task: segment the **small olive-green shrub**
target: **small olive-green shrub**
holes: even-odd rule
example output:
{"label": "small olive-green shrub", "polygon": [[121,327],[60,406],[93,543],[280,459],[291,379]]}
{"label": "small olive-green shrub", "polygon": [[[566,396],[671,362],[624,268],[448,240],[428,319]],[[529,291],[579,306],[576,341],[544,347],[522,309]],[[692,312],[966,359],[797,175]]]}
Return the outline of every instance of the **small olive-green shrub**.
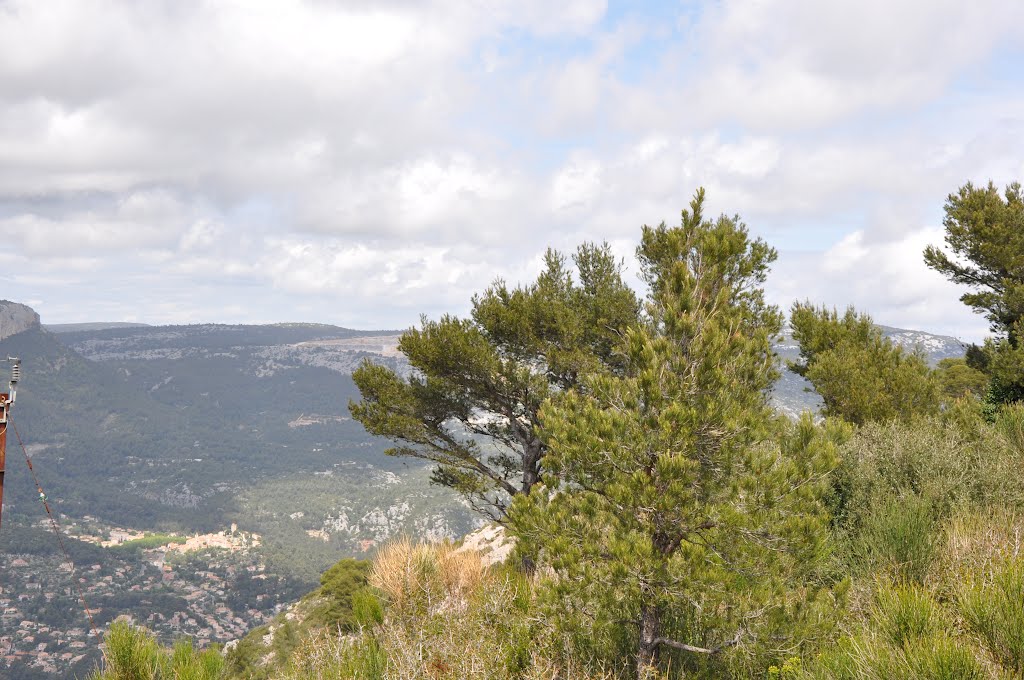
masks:
{"label": "small olive-green shrub", "polygon": [[919,418],[912,422],[871,423],[862,427],[840,450],[841,464],[836,473],[833,511],[838,525],[844,530],[855,531],[886,502],[916,496],[926,500],[937,519],[942,519],[965,507],[989,505],[994,501],[1009,507],[1024,507],[1024,475],[1019,474],[1024,460],[1024,449],[1017,449],[1008,433],[1015,429],[1011,417],[995,428],[984,423],[979,411],[962,407],[951,411],[944,417]]}
{"label": "small olive-green shrub", "polygon": [[949,632],[955,630],[939,602],[920,585],[907,585],[892,587],[879,583],[875,600],[865,620],[853,626],[854,631],[835,645],[824,650],[798,670],[798,678],[824,680],[980,680],[988,677],[974,650],[961,639],[953,638]]}
{"label": "small olive-green shrub", "polygon": [[892,588],[884,587],[879,590],[873,613],[875,628],[883,640],[896,647],[903,646],[920,638],[928,636],[942,629],[938,607],[926,591],[915,585],[901,585]]}
{"label": "small olive-green shrub", "polygon": [[901,499],[888,499],[871,515],[865,517],[859,532],[851,543],[851,553],[859,564],[872,571],[883,571],[899,579],[921,583],[924,579],[935,557],[936,527],[930,502],[918,496],[908,496]]}
{"label": "small olive-green shrub", "polygon": [[999,412],[995,419],[995,425],[997,430],[1005,440],[1008,446],[1020,456],[1024,458],[1024,403],[1020,402],[1004,406]]}
{"label": "small olive-green shrub", "polygon": [[976,580],[963,589],[959,603],[965,619],[972,630],[982,638],[986,647],[1003,665],[1019,674],[1024,672],[1024,558],[1013,558],[995,566],[991,572],[976,575]]}
{"label": "small olive-green shrub", "polygon": [[216,680],[221,677],[224,667],[224,660],[218,649],[196,650],[189,640],[181,640],[170,649],[160,646],[151,632],[144,628],[133,626],[124,622],[115,622],[109,628],[104,641],[105,668],[95,670],[91,680]]}
{"label": "small olive-green shrub", "polygon": [[350,632],[359,626],[354,610],[356,597],[366,589],[371,563],[365,560],[343,559],[335,564],[321,575],[321,587],[313,594],[318,602],[310,616],[310,622],[316,625],[322,625],[332,629],[339,628],[343,631]]}
{"label": "small olive-green shrub", "polygon": [[295,652],[288,668],[275,677],[293,680],[333,680],[337,678],[356,680],[384,680],[387,667],[387,655],[374,635],[341,636],[326,630],[322,630],[304,639]]}

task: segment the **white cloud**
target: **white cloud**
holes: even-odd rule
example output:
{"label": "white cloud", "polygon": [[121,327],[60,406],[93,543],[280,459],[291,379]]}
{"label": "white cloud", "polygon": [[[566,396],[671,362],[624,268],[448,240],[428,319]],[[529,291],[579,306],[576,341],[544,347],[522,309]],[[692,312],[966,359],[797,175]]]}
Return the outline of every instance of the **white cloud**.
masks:
{"label": "white cloud", "polygon": [[867,243],[859,231],[846,236],[825,252],[823,257],[807,254],[783,253],[777,271],[769,283],[769,290],[776,301],[787,308],[793,301],[806,299],[842,309],[849,305],[871,314],[877,323],[954,335],[968,341],[978,341],[984,334],[985,322],[956,300],[965,291],[925,266],[922,253],[926,245],[941,245],[943,236],[942,229],[927,227],[902,236],[896,240],[882,243]]}
{"label": "white cloud", "polygon": [[1024,37],[1024,5],[993,0],[965,3],[954,0],[881,0],[826,2],[811,0],[785,0],[755,3],[729,0],[707,11],[694,32],[706,52],[708,71],[696,89],[705,117],[733,117],[755,128],[783,128],[827,123],[865,110],[902,111],[918,106],[941,94],[951,81],[1001,46]]}
{"label": "white cloud", "polygon": [[197,3],[128,3],[111,0],[0,1],[0,233],[9,252],[0,253],[14,295],[46,301],[45,314],[81,319],[151,314],[151,320],[276,320],[300,311],[312,320],[402,327],[420,312],[465,311],[471,294],[499,275],[515,281],[535,276],[547,244],[570,251],[580,240],[610,240],[618,252],[630,256],[642,223],[673,222],[697,185],[707,186],[710,212],[737,213],[783,251],[774,295],[849,301],[889,322],[984,329],[984,322],[963,315],[957,292],[919,264],[920,239],[933,236],[945,195],[967,180],[1004,182],[1024,176],[1024,100],[1017,75],[1000,72],[999,59],[1020,58],[1024,5],[992,1],[817,2],[802,0],[705,3],[690,17],[658,17],[635,5],[611,20],[603,0],[377,3],[367,6],[311,0]]}
{"label": "white cloud", "polygon": [[601,163],[595,159],[580,156],[572,160],[556,174],[552,183],[551,196],[551,205],[555,212],[569,210],[579,210],[587,208],[598,196],[601,190]]}
{"label": "white cloud", "polygon": [[[864,235],[862,231],[856,231],[847,235],[839,242],[825,252],[822,261],[822,269],[828,272],[848,273],[864,264],[864,258],[870,252],[863,243]],[[860,270],[861,275],[866,273]]]}
{"label": "white cloud", "polygon": [[179,247],[182,251],[197,251],[210,249],[224,234],[223,225],[201,218],[194,222],[180,238]]}

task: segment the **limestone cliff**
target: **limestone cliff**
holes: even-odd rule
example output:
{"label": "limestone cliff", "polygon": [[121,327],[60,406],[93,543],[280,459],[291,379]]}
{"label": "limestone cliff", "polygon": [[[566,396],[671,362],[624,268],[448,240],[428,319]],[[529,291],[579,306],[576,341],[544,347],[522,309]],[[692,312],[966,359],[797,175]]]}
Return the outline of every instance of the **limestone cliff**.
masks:
{"label": "limestone cliff", "polygon": [[0,300],[0,340],[30,330],[40,328],[40,317],[34,310],[25,305],[5,300]]}

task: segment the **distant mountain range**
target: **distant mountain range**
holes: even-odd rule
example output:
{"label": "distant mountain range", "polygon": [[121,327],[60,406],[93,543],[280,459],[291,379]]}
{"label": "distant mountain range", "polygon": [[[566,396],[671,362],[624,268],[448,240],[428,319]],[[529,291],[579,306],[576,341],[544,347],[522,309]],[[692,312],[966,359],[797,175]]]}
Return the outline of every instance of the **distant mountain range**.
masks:
{"label": "distant mountain range", "polygon": [[[446,490],[428,486],[423,465],[381,455],[388,442],[372,438],[348,418],[347,404],[358,395],[349,375],[366,357],[402,370],[395,331],[367,332],[317,324],[149,326],[102,323],[58,326],[59,334],[29,322],[22,331],[0,343],[0,354],[23,357],[23,380],[16,416],[27,440],[32,442],[41,467],[52,461],[55,493],[64,513],[95,517],[138,528],[161,525],[214,531],[231,522],[272,537],[277,529],[287,543],[302,543],[319,556],[308,571],[311,576],[342,554],[356,554],[400,531],[455,537],[471,527],[473,518]],[[18,483],[16,470],[6,499],[11,512],[20,512],[31,498],[31,485]],[[266,499],[275,497],[283,507],[267,507]]]}
{"label": "distant mountain range", "polygon": [[[348,417],[347,403],[359,395],[351,379],[352,370],[367,358],[404,372],[410,369],[397,348],[400,331],[359,331],[321,324],[147,326],[105,322],[40,326],[38,314],[26,306],[0,300],[0,331],[11,335],[0,342],[0,356],[18,355],[23,358],[23,378],[17,416],[42,462],[53,458],[64,512],[94,515],[116,523],[144,526],[168,525],[215,531],[231,520],[252,531],[267,532],[273,525],[296,550],[296,530],[321,566],[340,552],[356,553],[396,533],[415,530],[452,537],[469,528],[474,519],[449,492],[426,484],[426,470],[418,461],[398,460],[381,455],[389,442],[371,437]],[[906,348],[921,350],[931,362],[962,355],[965,348],[955,338],[883,326],[885,334]],[[778,410],[791,415],[820,408],[820,398],[804,379],[784,369],[771,397]],[[19,491],[15,475],[5,499],[16,513],[32,495],[30,485]],[[798,346],[788,333],[776,347],[782,362],[798,358]],[[376,488],[364,482],[377,478],[395,481]]]}
{"label": "distant mountain range", "polygon": [[958,358],[964,355],[967,345],[954,337],[937,335],[920,331],[900,329],[886,326],[879,326],[885,336],[909,350],[921,350],[932,365],[946,358]]}
{"label": "distant mountain range", "polygon": [[81,331],[92,331],[127,328],[144,327],[149,326],[149,324],[145,324],[126,322],[89,322],[85,323],[47,324],[43,325],[44,330],[54,333],[65,333]]}

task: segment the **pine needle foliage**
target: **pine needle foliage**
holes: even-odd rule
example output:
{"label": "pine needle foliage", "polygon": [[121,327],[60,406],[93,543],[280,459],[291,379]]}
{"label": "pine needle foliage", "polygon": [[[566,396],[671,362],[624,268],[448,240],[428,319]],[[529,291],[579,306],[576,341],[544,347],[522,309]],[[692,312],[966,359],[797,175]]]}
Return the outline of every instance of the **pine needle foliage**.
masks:
{"label": "pine needle foliage", "polygon": [[367,575],[371,566],[369,561],[350,559],[342,559],[321,575],[321,588],[314,593],[320,602],[310,615],[311,622],[333,629],[338,628],[347,632],[354,630],[359,625],[354,605],[358,602],[361,591],[365,589],[367,582]]}
{"label": "pine needle foliage", "polygon": [[397,444],[388,454],[421,458],[436,463],[433,481],[459,491],[478,511],[494,521],[504,521],[510,498],[527,491],[539,481],[546,451],[537,415],[544,400],[555,392],[579,385],[580,377],[596,371],[620,371],[621,359],[614,351],[622,330],[635,323],[640,309],[635,295],[622,278],[621,266],[607,245],[584,244],[576,250],[571,268],[566,257],[552,249],[546,253],[544,270],[533,284],[512,289],[500,280],[474,299],[470,318],[462,319],[447,315],[436,321],[423,318],[421,328],[410,329],[401,336],[399,347],[415,371],[406,378],[383,366],[367,362],[352,374],[362,398],[348,405],[354,418],[373,434],[387,437]]}
{"label": "pine needle foliage", "polygon": [[645,227],[638,255],[649,291],[644,326],[626,330],[621,348],[626,363],[623,374],[593,374],[581,387],[553,395],[541,411],[541,423],[549,449],[543,486],[516,500],[512,524],[525,547],[556,572],[551,602],[561,619],[587,621],[596,638],[618,639],[637,676],[646,677],[660,669],[694,678],[726,673],[727,656],[740,666],[771,636],[781,645],[794,645],[790,625],[816,596],[814,571],[827,549],[826,519],[822,501],[828,473],[835,464],[834,431],[821,430],[807,417],[789,426],[775,419],[767,404],[767,393],[777,375],[771,344],[781,328],[781,313],[765,302],[761,286],[777,253],[759,239],[752,239],[738,217],[703,218],[704,191],[699,189],[679,227]]}
{"label": "pine needle foliage", "polygon": [[823,399],[827,415],[841,418],[858,425],[868,422],[896,419],[906,420],[919,415],[938,412],[940,404],[940,384],[921,355],[907,352],[884,336],[868,315],[849,307],[842,316],[834,309],[816,306],[808,302],[798,302],[792,306],[790,321],[794,336],[800,346],[801,361],[789,363],[790,369],[809,380]]}
{"label": "pine needle foliage", "polygon": [[995,336],[987,340],[982,351],[992,382],[991,401],[998,404],[1024,400],[1024,193],[1019,183],[1010,183],[1001,194],[991,181],[986,187],[967,183],[948,197],[944,208],[945,243],[949,253],[935,246],[928,246],[924,252],[925,263],[954,282],[973,289],[960,297],[961,301],[986,317]]}
{"label": "pine needle foliage", "polygon": [[944,209],[945,242],[952,256],[936,246],[928,246],[923,254],[926,264],[955,282],[976,289],[961,296],[961,301],[987,317],[995,333],[1009,336],[1015,346],[1017,337],[1014,327],[1024,316],[1024,193],[1019,182],[1008,185],[1002,194],[990,181],[985,187],[967,183],[948,196]]}

